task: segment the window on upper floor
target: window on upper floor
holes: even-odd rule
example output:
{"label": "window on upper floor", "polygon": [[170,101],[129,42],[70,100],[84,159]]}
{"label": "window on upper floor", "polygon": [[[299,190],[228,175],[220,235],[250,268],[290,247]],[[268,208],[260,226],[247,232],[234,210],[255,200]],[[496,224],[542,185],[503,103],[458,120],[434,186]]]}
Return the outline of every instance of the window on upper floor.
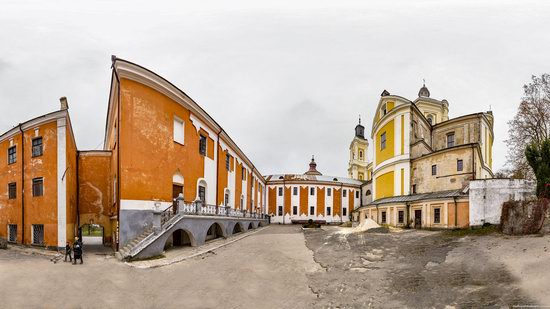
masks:
{"label": "window on upper floor", "polygon": [[363,180],[364,177],[362,173],[359,173],[358,176],[359,180]]}
{"label": "window on upper floor", "polygon": [[293,195],[296,195],[294,196],[298,195],[298,187],[293,187]]}
{"label": "window on upper floor", "polygon": [[343,197],[347,197],[347,190],[345,189],[343,189]]}
{"label": "window on upper floor", "polygon": [[459,159],[458,161],[457,159],[457,171],[463,171],[463,160]]}
{"label": "window on upper floor", "polygon": [[331,188],[327,188],[327,196],[331,196],[332,190]]}
{"label": "window on upper floor", "polygon": [[43,142],[42,137],[37,137],[32,140],[32,157],[34,157],[41,156],[43,153]]}
{"label": "window on upper floor", "polygon": [[386,148],[386,132],[383,132],[380,137],[380,149],[383,150]]}
{"label": "window on upper floor", "polygon": [[357,198],[359,198],[359,191],[354,192],[356,193],[355,196]]}
{"label": "window on upper floor", "polygon": [[362,160],[363,158],[363,151],[360,150],[359,153],[359,159]]}
{"label": "window on upper floor", "polygon": [[173,122],[173,140],[176,142],[180,144],[184,144],[184,121],[174,115]]}
{"label": "window on upper floor", "polygon": [[432,175],[437,175],[437,165],[432,165]]}
{"label": "window on upper floor", "polygon": [[447,134],[447,148],[454,147],[455,145],[455,136],[454,132]]}
{"label": "window on upper floor", "polygon": [[371,195],[371,191],[369,190],[367,190],[365,194],[366,196],[370,196]]}
{"label": "window on upper floor", "polygon": [[32,193],[34,197],[41,196],[42,196],[44,191],[43,188],[43,178],[41,177],[37,178],[34,178],[32,181]]}
{"label": "window on upper floor", "polygon": [[200,136],[199,145],[199,151],[201,155],[205,156],[207,151],[207,137],[201,134]]}
{"label": "window on upper floor", "polygon": [[310,195],[314,195],[315,193],[315,188],[314,187],[310,187]]}
{"label": "window on upper floor", "polygon": [[278,189],[278,194],[279,196],[283,196],[283,189],[284,188],[280,187]]}
{"label": "window on upper floor", "polygon": [[428,114],[427,119],[430,125],[433,125],[434,123],[434,119],[433,115],[429,115]]}
{"label": "window on upper floor", "polygon": [[412,193],[415,194],[417,193],[416,187],[417,189],[416,184],[413,184],[412,187]]}
{"label": "window on upper floor", "polygon": [[387,113],[387,104],[383,104],[381,108],[381,117],[385,116]]}
{"label": "window on upper floor", "polygon": [[12,164],[16,162],[16,146],[13,146],[8,148],[8,164]]}
{"label": "window on upper floor", "polygon": [[14,182],[8,184],[8,199],[15,199],[17,194],[16,193],[16,183]]}
{"label": "window on upper floor", "polygon": [[246,170],[243,166],[241,169],[242,177],[243,182],[245,179],[246,181]]}
{"label": "window on upper floor", "polygon": [[226,170],[229,171],[230,169],[230,164],[231,156],[228,154],[226,154],[226,158],[225,162],[226,166]]}

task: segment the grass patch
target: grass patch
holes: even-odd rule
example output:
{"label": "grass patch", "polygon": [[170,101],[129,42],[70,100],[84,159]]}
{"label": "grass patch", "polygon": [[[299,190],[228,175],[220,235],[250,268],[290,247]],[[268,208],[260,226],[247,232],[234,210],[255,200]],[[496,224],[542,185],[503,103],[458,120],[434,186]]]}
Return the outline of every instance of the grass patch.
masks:
{"label": "grass patch", "polygon": [[499,232],[499,227],[496,225],[488,225],[478,228],[474,228],[449,230],[443,231],[443,235],[450,237],[455,237],[476,236],[481,236],[493,234]]}
{"label": "grass patch", "polygon": [[348,221],[343,223],[339,226],[342,227],[352,227],[352,222],[350,221]]}

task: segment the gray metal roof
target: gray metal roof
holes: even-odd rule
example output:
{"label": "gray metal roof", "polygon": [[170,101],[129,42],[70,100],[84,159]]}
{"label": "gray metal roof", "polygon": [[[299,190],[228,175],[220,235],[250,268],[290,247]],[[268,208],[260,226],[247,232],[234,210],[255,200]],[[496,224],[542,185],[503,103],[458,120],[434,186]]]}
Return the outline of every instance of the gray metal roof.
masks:
{"label": "gray metal roof", "polygon": [[458,197],[468,197],[467,189],[462,189],[442,191],[426,193],[410,195],[396,196],[378,199],[366,205],[360,207],[355,210],[369,206],[374,206],[383,204],[398,203],[407,203],[424,200],[444,199]]}

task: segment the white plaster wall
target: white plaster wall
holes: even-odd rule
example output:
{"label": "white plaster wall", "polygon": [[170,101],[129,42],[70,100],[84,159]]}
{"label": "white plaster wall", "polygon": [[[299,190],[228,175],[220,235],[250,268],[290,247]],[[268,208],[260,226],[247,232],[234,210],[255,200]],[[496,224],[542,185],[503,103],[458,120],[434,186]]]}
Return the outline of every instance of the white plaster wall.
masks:
{"label": "white plaster wall", "polygon": [[58,247],[65,247],[67,239],[67,233],[66,229],[67,221],[66,211],[67,207],[66,194],[66,189],[67,179],[63,178],[65,174],[67,162],[66,153],[66,118],[59,118],[57,121],[57,207]]}
{"label": "white plaster wall", "polygon": [[[317,187],[315,186],[309,186],[307,187],[308,201],[308,218],[314,219],[314,221],[317,217]],[[310,215],[309,210],[309,209],[312,205],[313,206],[315,210],[314,215]],[[311,195],[310,192],[311,188],[314,188],[314,195]]]}
{"label": "white plaster wall", "polygon": [[486,180],[475,180],[470,182],[469,189],[469,214],[470,226],[479,226],[485,223],[500,224],[500,218],[502,210],[502,204],[507,201],[511,200],[520,201],[534,196],[536,188],[536,182],[520,179],[488,179]]}

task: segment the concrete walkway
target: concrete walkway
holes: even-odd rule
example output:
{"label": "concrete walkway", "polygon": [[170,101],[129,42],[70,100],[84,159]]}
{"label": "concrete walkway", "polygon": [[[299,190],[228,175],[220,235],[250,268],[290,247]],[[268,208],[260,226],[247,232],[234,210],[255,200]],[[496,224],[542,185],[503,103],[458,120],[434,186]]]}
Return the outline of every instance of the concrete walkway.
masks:
{"label": "concrete walkway", "polygon": [[85,253],[83,266],[60,262],[53,264],[48,256],[13,254],[11,250],[0,250],[0,307],[4,308],[305,308],[310,307],[315,297],[308,286],[307,273],[319,271],[319,266],[314,262],[312,252],[306,248],[304,236],[298,226],[271,226],[240,240],[214,250],[212,254],[206,254],[164,267],[149,269],[140,269],[128,266],[109,255]]}

